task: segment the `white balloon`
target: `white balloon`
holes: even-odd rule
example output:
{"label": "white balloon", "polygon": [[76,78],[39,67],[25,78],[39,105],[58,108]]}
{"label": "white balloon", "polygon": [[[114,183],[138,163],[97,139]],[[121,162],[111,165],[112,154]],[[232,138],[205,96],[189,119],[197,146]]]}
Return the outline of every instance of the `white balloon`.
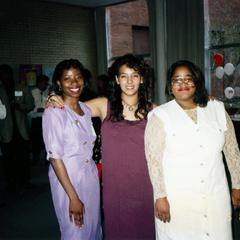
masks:
{"label": "white balloon", "polygon": [[232,75],[235,69],[234,65],[231,63],[227,63],[226,65],[225,63],[224,70],[224,71],[228,76]]}
{"label": "white balloon", "polygon": [[231,87],[226,87],[224,91],[225,97],[228,99],[234,98],[233,97],[235,93],[234,89]]}
{"label": "white balloon", "polygon": [[217,78],[222,79],[222,78],[224,75],[224,68],[222,66],[218,66],[215,71],[215,72]]}

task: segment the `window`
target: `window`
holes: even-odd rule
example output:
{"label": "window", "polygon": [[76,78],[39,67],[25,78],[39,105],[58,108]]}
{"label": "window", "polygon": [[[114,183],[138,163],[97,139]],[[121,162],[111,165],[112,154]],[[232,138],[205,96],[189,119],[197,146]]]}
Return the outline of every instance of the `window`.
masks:
{"label": "window", "polygon": [[148,54],[146,57],[149,57],[149,26],[148,6],[146,0],[139,0],[135,1],[130,1],[125,3],[107,7],[107,18],[107,31],[108,53],[109,62],[116,57],[123,55],[127,53],[144,54]]}
{"label": "window", "polygon": [[149,36],[149,27],[139,26],[132,26],[132,30],[133,46],[133,52],[134,54],[143,55],[149,55],[150,51]]}
{"label": "window", "polygon": [[207,74],[208,86],[211,94],[219,98],[226,103],[236,104],[240,104],[240,23],[239,19],[240,5],[238,1],[233,1],[227,2],[223,0],[204,0],[205,12],[205,65]]}

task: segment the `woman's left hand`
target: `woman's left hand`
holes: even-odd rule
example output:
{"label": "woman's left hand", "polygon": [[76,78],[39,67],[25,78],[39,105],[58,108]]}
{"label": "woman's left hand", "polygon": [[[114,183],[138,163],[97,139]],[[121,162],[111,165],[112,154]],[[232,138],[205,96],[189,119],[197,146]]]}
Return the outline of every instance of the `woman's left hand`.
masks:
{"label": "woman's left hand", "polygon": [[168,222],[170,222],[171,215],[170,214],[170,207],[167,197],[162,197],[164,198],[158,198],[155,203],[155,216],[165,223]]}
{"label": "woman's left hand", "polygon": [[233,207],[236,208],[240,208],[240,189],[232,189],[232,199]]}
{"label": "woman's left hand", "polygon": [[72,198],[74,199],[70,199],[69,206],[69,211],[70,221],[75,223],[76,226],[81,227],[84,225],[84,213],[85,211],[83,202],[77,197]]}

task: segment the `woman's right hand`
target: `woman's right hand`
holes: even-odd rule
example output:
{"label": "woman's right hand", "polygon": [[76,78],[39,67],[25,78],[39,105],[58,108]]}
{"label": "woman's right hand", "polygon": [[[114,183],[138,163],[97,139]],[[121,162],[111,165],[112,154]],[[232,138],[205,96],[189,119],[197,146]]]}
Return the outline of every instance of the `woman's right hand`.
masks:
{"label": "woman's right hand", "polygon": [[171,217],[170,214],[170,206],[168,201],[166,197],[162,198],[158,198],[155,203],[155,216],[165,223],[166,222],[170,222]]}
{"label": "woman's right hand", "polygon": [[69,207],[69,211],[70,221],[75,223],[76,226],[81,227],[84,225],[84,211],[85,213],[84,205],[81,200],[77,197],[70,199]]}
{"label": "woman's right hand", "polygon": [[53,107],[62,108],[64,107],[64,103],[62,97],[54,94],[52,96],[51,93],[48,97],[46,104],[46,107]]}

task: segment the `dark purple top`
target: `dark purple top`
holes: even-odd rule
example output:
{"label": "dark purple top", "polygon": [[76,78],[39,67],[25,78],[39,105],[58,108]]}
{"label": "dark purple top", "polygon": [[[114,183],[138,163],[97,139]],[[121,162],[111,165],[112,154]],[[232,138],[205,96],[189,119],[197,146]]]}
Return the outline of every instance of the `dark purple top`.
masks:
{"label": "dark purple top", "polygon": [[105,120],[102,125],[101,134],[102,132],[102,148],[103,170],[103,204],[105,220],[105,234],[107,240],[153,240],[155,231],[154,224],[153,193],[148,172],[147,164],[144,151],[144,132],[146,124],[146,120],[131,121],[125,120],[117,122],[113,122],[109,120]]}

